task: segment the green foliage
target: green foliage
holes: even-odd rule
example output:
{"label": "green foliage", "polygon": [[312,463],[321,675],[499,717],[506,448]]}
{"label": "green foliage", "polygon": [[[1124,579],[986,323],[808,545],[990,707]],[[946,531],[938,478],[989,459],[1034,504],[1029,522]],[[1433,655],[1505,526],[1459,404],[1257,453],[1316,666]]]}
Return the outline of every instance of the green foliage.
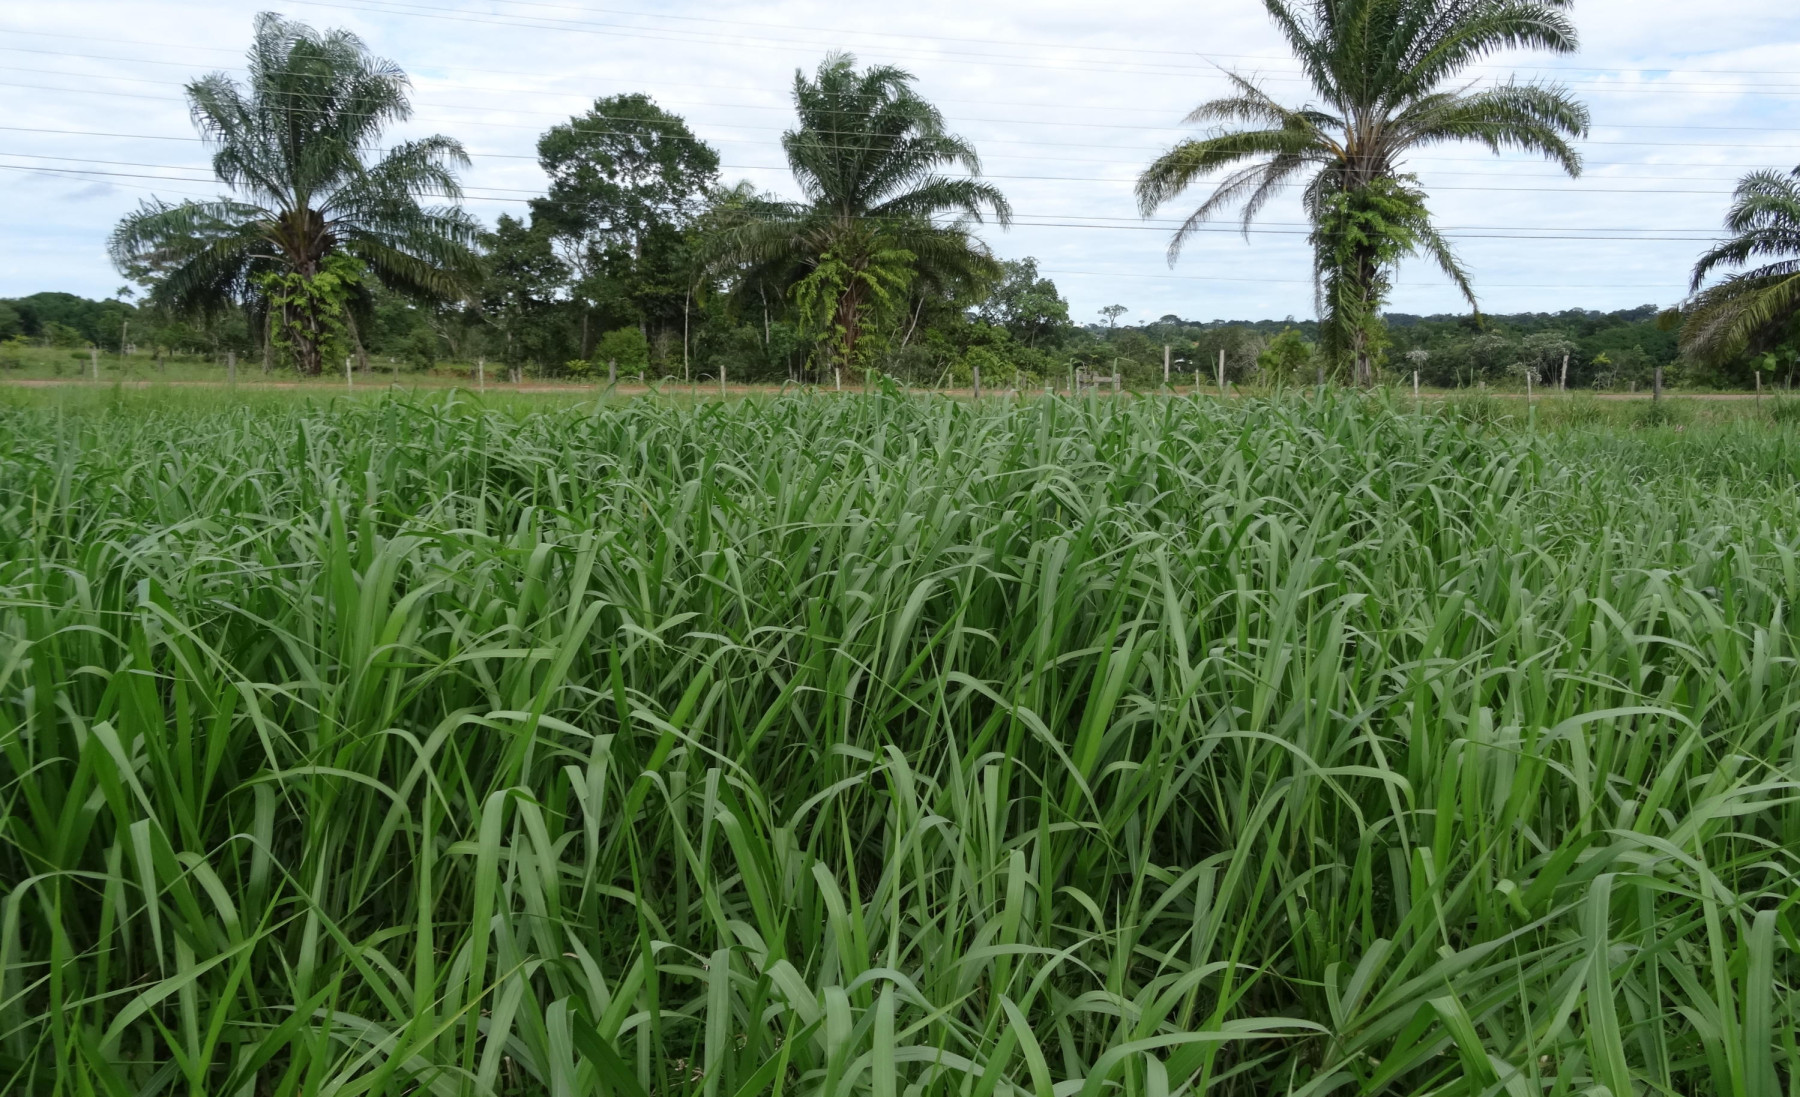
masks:
{"label": "green foliage", "polygon": [[1298,331],[1290,328],[1277,335],[1258,356],[1256,362],[1259,379],[1270,384],[1303,384],[1313,381],[1315,373],[1314,364],[1317,347],[1305,340]]}
{"label": "green foliage", "polygon": [[816,341],[825,363],[852,369],[866,368],[876,347],[861,337],[868,331],[879,331],[893,320],[915,275],[915,255],[903,248],[885,246],[874,240],[854,242],[845,253],[826,251],[808,274],[793,285],[791,292],[804,332]]}
{"label": "green foliage", "polygon": [[436,366],[438,358],[438,338],[429,328],[416,328],[408,335],[402,349],[402,360],[412,369],[422,371],[430,370]]}
{"label": "green foliage", "polygon": [[1467,67],[1500,50],[1523,46],[1573,53],[1577,40],[1563,0],[1445,4],[1442,0],[1265,0],[1268,11],[1323,105],[1285,106],[1249,78],[1230,73],[1231,94],[1199,106],[1187,120],[1220,127],[1206,138],[1181,142],[1143,170],[1136,187],[1140,210],[1148,216],[1201,180],[1212,180],[1214,190],[1173,236],[1168,251],[1172,262],[1187,238],[1228,207],[1241,206],[1245,227],[1280,189],[1305,173],[1304,202],[1313,222],[1314,265],[1326,317],[1324,347],[1335,359],[1354,359],[1360,381],[1368,382],[1393,261],[1416,252],[1429,258],[1475,303],[1469,280],[1443,237],[1430,224],[1422,199],[1396,167],[1420,147],[1460,141],[1540,153],[1576,176],[1581,160],[1568,139],[1587,134],[1589,112],[1560,88],[1540,83],[1452,87]]}
{"label": "green foliage", "polygon": [[[821,339],[828,353],[816,361],[866,367],[888,352],[899,295],[912,293],[918,309],[990,286],[1003,273],[986,248],[968,229],[990,216],[1004,225],[1010,222],[1011,208],[996,187],[978,178],[981,164],[971,143],[947,132],[941,112],[915,92],[912,74],[885,64],[858,71],[852,55],[829,54],[810,78],[797,70],[792,91],[799,125],[782,136],[783,149],[804,201],[789,204],[739,195],[715,219],[705,251],[711,270],[735,282],[741,306],[764,303],[770,290],[795,302],[803,327]],[[875,346],[863,347],[865,334],[876,334]]]}
{"label": "green foliage", "polygon": [[544,363],[567,359],[575,350],[566,318],[559,315],[557,301],[571,271],[556,255],[549,232],[542,225],[530,225],[505,213],[498,218],[494,231],[481,236],[483,309],[501,336],[500,358],[510,365],[529,360]]}
{"label": "green foliage", "polygon": [[52,321],[44,325],[42,331],[43,337],[50,346],[61,348],[72,348],[86,345],[88,341],[77,329]]}
{"label": "green foliage", "polygon": [[[1725,225],[1734,237],[1709,251],[1697,262],[1692,279],[1693,296],[1684,308],[1680,340],[1689,356],[1717,365],[1786,338],[1800,339],[1800,166],[1789,173],[1757,170],[1740,180]],[[1716,285],[1702,289],[1705,279],[1717,269],[1746,267],[1754,259],[1768,260],[1763,265],[1735,272]]]}
{"label": "green foliage", "polygon": [[339,274],[328,267],[332,259],[351,258],[389,289],[423,301],[461,299],[469,293],[477,267],[471,248],[477,224],[458,207],[422,207],[420,195],[461,196],[455,173],[470,162],[460,143],[440,135],[395,142],[373,163],[365,158],[370,149],[384,147],[383,130],[411,116],[407,78],[394,64],[370,56],[360,39],[346,31],[321,32],[271,13],[257,16],[245,84],[219,72],[188,83],[186,93],[196,125],[213,150],[212,169],[232,195],[205,201],[147,201],[117,225],[108,247],[120,271],[149,284],[152,304],[177,315],[212,318],[243,305],[260,316],[272,307],[265,295],[274,287],[304,316],[277,324],[303,372],[318,373],[327,351],[312,340],[330,338],[331,330],[312,309],[322,304],[298,281]]}
{"label": "green foliage", "polygon": [[650,347],[642,331],[635,327],[626,327],[607,332],[598,342],[592,360],[596,367],[602,367],[609,362],[614,362],[621,373],[635,373],[647,370],[650,364]]}
{"label": "green foliage", "polygon": [[976,317],[986,323],[1006,329],[1015,341],[1027,348],[1050,347],[1058,345],[1072,333],[1068,302],[1061,296],[1052,280],[1039,276],[1036,258],[1001,262],[1001,276],[975,311]]}
{"label": "green foliage", "polygon": [[1786,1093],[1800,1017],[1791,905],[1800,883],[1791,715],[1800,701],[1791,627],[1800,473],[1786,432],[1523,435],[1351,401],[787,399],[509,410],[468,401],[178,402],[93,391],[67,406],[11,390],[0,401],[0,791],[0,1037],[9,1092],[58,1093],[626,1095],[1193,1094]]}
{"label": "green foliage", "polygon": [[717,152],[693,135],[683,119],[660,108],[647,94],[635,93],[598,98],[589,112],[544,132],[537,144],[539,163],[550,180],[546,195],[532,203],[534,220],[542,219],[553,234],[570,239],[577,253],[614,243],[639,253],[644,238],[658,226],[683,223],[699,214],[705,193],[716,183],[719,161]]}
{"label": "green foliage", "polygon": [[1388,344],[1387,327],[1381,311],[1391,290],[1392,278],[1399,260],[1425,247],[1432,236],[1423,193],[1410,184],[1411,178],[1382,177],[1352,190],[1329,193],[1319,200],[1311,239],[1324,308],[1321,326],[1321,348],[1334,362],[1356,366],[1359,382],[1370,381]]}
{"label": "green foliage", "polygon": [[319,373],[322,360],[333,358],[347,345],[347,307],[366,274],[361,263],[348,255],[327,256],[314,274],[274,269],[259,276],[259,288],[271,315],[270,335],[273,345],[294,355],[303,372]]}

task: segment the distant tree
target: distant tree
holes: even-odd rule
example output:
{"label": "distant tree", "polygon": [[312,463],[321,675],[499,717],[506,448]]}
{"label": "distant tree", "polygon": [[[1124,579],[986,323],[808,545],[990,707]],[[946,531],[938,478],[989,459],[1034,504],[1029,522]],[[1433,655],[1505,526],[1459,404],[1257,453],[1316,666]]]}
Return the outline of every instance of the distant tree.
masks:
{"label": "distant tree", "polygon": [[56,321],[50,321],[43,326],[43,336],[50,346],[61,348],[73,348],[85,345],[90,341],[79,330]]}
{"label": "distant tree", "polygon": [[1130,310],[1125,306],[1118,304],[1105,306],[1098,310],[1099,314],[1104,318],[1109,334],[1115,329],[1119,318]]}
{"label": "distant tree", "polygon": [[1235,92],[1197,107],[1187,121],[1220,125],[1214,136],[1181,142],[1146,168],[1136,184],[1140,208],[1146,217],[1208,175],[1223,170],[1210,195],[1174,234],[1168,253],[1172,265],[1185,241],[1205,222],[1230,206],[1241,206],[1244,228],[1285,185],[1310,172],[1301,197],[1314,227],[1311,239],[1326,351],[1351,362],[1359,383],[1369,382],[1393,269],[1401,258],[1421,253],[1434,260],[1474,305],[1473,289],[1448,243],[1432,225],[1422,192],[1401,168],[1406,154],[1433,145],[1460,141],[1539,152],[1576,176],[1581,160],[1567,139],[1587,134],[1588,111],[1559,87],[1508,82],[1486,88],[1448,87],[1469,65],[1504,47],[1533,46],[1567,54],[1577,47],[1566,0],[1263,0],[1324,106],[1289,107],[1275,100],[1251,79],[1229,73]]}
{"label": "distant tree", "polygon": [[610,300],[625,305],[640,322],[686,290],[688,265],[679,234],[705,207],[707,196],[717,183],[719,154],[693,134],[682,118],[661,108],[647,95],[635,93],[597,99],[587,113],[548,130],[537,144],[539,164],[551,180],[546,196],[532,202],[533,219],[545,225],[574,275],[571,288],[582,308],[582,354],[587,352],[589,311]]}
{"label": "distant tree", "polygon": [[[1716,366],[1793,333],[1800,320],[1800,166],[1789,173],[1758,171],[1740,181],[1724,224],[1734,237],[1706,253],[1695,266],[1691,286],[1692,296],[1683,309],[1681,345],[1690,356]],[[1731,274],[1718,284],[1702,289],[1708,276],[1722,267],[1741,267],[1757,259],[1769,260],[1761,266]]]}
{"label": "distant tree", "polygon": [[[1011,209],[997,188],[977,178],[981,165],[972,144],[947,132],[941,112],[914,91],[912,75],[896,67],[879,65],[858,71],[853,56],[834,52],[823,61],[811,78],[797,71],[792,92],[800,124],[783,134],[782,145],[804,200],[796,203],[753,203],[719,226],[709,249],[714,263],[735,269],[742,285],[779,285],[787,291],[829,362],[861,368],[870,356],[864,341],[871,328],[902,315],[915,283],[923,279],[938,285],[991,281],[1000,273],[988,250],[970,233],[970,225],[991,216],[1003,225],[1010,223]],[[961,168],[969,177],[944,175],[948,168]]]}
{"label": "distant tree", "polygon": [[608,332],[598,340],[592,359],[597,366],[610,362],[614,363],[620,372],[633,373],[647,369],[650,362],[650,347],[641,330],[634,327],[625,327]]}
{"label": "distant tree", "polygon": [[273,307],[277,329],[303,372],[319,372],[323,348],[352,302],[366,300],[357,287],[366,272],[394,290],[422,299],[453,299],[469,292],[478,268],[471,247],[476,224],[457,207],[420,205],[425,196],[460,197],[455,170],[469,163],[461,144],[443,135],[399,142],[371,163],[367,151],[380,146],[384,128],[411,116],[407,78],[393,63],[371,57],[360,39],[346,31],[319,32],[276,15],[258,15],[245,85],[220,72],[189,83],[185,89],[196,124],[213,150],[213,173],[238,196],[174,204],[152,199],[122,221],[110,240],[111,257],[123,273],[149,272],[153,302],[184,313],[215,314],[234,304],[248,304],[259,313]]}
{"label": "distant tree", "polygon": [[1056,343],[1071,327],[1068,302],[1062,298],[1052,280],[1040,277],[1036,259],[1028,257],[1022,260],[1001,262],[1002,275],[975,313],[984,321],[1006,329],[1014,338],[1027,347],[1035,347],[1041,343]]}
{"label": "distant tree", "polygon": [[1551,330],[1533,333],[1522,340],[1517,349],[1517,373],[1529,371],[1535,382],[1547,384],[1552,383],[1558,378],[1560,369],[1565,356],[1570,356],[1576,351],[1576,345],[1567,335],[1560,331]]}
{"label": "distant tree", "polygon": [[1288,383],[1308,381],[1312,371],[1316,348],[1293,329],[1287,329],[1272,339],[1256,359],[1257,371],[1263,380],[1272,383]]}
{"label": "distant tree", "polygon": [[501,215],[493,231],[482,236],[483,295],[482,308],[489,321],[498,328],[504,343],[503,358],[511,367],[527,360],[542,363],[556,362],[567,356],[559,328],[557,303],[567,282],[568,268],[556,255],[548,232],[539,226],[530,226],[509,215]]}

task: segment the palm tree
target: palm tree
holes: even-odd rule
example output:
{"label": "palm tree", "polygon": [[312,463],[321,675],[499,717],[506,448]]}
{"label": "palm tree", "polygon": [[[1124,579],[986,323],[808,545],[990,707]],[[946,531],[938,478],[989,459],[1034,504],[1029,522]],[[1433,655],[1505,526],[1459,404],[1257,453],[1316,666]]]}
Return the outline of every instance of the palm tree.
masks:
{"label": "palm tree", "polygon": [[360,39],[342,30],[323,34],[270,13],[257,16],[246,87],[218,72],[185,87],[195,123],[213,150],[212,169],[234,196],[173,204],[152,199],[122,221],[111,236],[110,251],[120,269],[152,271],[154,302],[185,313],[214,314],[240,303],[268,324],[271,337],[289,346],[301,371],[319,373],[326,342],[369,291],[360,282],[365,271],[393,290],[424,301],[465,295],[475,275],[475,222],[455,206],[423,207],[425,196],[461,197],[454,171],[469,164],[461,144],[443,135],[402,142],[372,162],[365,159],[387,124],[409,118],[408,79],[393,63],[371,57]]}
{"label": "palm tree", "polygon": [[[979,179],[980,163],[972,144],[946,131],[942,114],[913,90],[913,76],[900,68],[879,65],[858,72],[853,55],[835,52],[824,59],[811,80],[797,70],[793,90],[799,125],[783,134],[782,144],[803,201],[754,204],[716,234],[711,250],[715,263],[736,266],[745,284],[770,281],[787,287],[809,328],[820,335],[828,355],[843,366],[862,366],[870,324],[892,315],[916,288],[944,286],[998,276],[997,263],[968,229],[990,215],[1004,227],[1012,213],[1001,192]],[[961,168],[967,175],[944,175],[946,168]]]}
{"label": "palm tree", "polygon": [[[1800,166],[1786,174],[1771,170],[1754,172],[1740,180],[1724,224],[1734,237],[1705,254],[1695,267],[1681,335],[1683,350],[1693,357],[1717,364],[1737,357],[1757,343],[1779,337],[1800,314]],[[1707,276],[1720,267],[1745,265],[1755,258],[1771,258],[1765,265],[1730,275],[1711,288],[1701,289]]]}
{"label": "palm tree", "polygon": [[1232,93],[1199,106],[1186,120],[1219,126],[1211,136],[1182,142],[1154,161],[1140,176],[1136,194],[1145,217],[1210,173],[1224,171],[1207,200],[1177,229],[1168,251],[1172,265],[1184,243],[1202,224],[1229,206],[1241,206],[1244,230],[1278,191],[1307,172],[1302,199],[1310,219],[1324,344],[1337,360],[1351,360],[1360,383],[1371,378],[1372,345],[1395,264],[1406,255],[1423,253],[1436,263],[1475,307],[1470,281],[1447,242],[1432,224],[1416,179],[1402,170],[1408,152],[1456,141],[1541,153],[1575,177],[1582,163],[1568,139],[1587,134],[1587,109],[1559,87],[1510,81],[1478,90],[1445,86],[1470,65],[1505,47],[1539,47],[1566,54],[1576,48],[1576,34],[1566,14],[1570,0],[1263,0],[1323,105],[1285,106],[1251,80],[1231,72]]}

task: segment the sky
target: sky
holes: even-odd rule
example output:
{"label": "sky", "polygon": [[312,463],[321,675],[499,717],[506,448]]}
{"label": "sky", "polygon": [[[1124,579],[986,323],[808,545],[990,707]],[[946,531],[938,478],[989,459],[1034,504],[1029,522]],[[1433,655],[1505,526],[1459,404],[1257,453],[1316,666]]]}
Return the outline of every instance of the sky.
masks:
{"label": "sky", "polygon": [[[1205,132],[1181,120],[1196,105],[1225,91],[1227,69],[1254,79],[1282,100],[1301,106],[1310,95],[1259,1],[925,0],[886,4],[791,0],[740,1],[392,0],[239,3],[232,0],[57,0],[9,4],[0,15],[0,297],[56,290],[103,298],[124,284],[104,250],[116,220],[152,195],[171,200],[219,194],[183,100],[183,82],[217,70],[240,75],[256,12],[270,9],[319,27],[347,27],[412,77],[414,113],[391,137],[447,133],[470,149],[466,206],[488,223],[544,188],[533,150],[539,133],[609,94],[645,91],[721,152],[724,178],[796,198],[778,138],[792,123],[791,82],[833,50],[903,67],[981,156],[983,173],[1009,196],[1016,222],[981,233],[1000,258],[1035,257],[1085,322],[1111,303],[1127,307],[1123,324],[1173,315],[1193,320],[1310,318],[1315,312],[1303,216],[1294,193],[1270,203],[1247,238],[1229,219],[1191,239],[1172,268],[1166,254],[1172,225],[1206,196],[1200,187],[1144,219],[1131,194],[1136,173],[1173,142]],[[1431,148],[1408,161],[1474,281],[1484,312],[1623,308],[1680,301],[1694,260],[1715,238],[1735,180],[1751,169],[1800,166],[1800,5],[1790,0],[1575,0],[1582,50],[1571,57],[1519,51],[1498,55],[1468,74],[1476,84],[1511,78],[1561,83],[1589,104],[1594,123],[1579,180],[1525,154],[1493,155],[1474,145]],[[1465,311],[1455,290],[1425,262],[1403,265],[1389,307],[1408,314]]]}

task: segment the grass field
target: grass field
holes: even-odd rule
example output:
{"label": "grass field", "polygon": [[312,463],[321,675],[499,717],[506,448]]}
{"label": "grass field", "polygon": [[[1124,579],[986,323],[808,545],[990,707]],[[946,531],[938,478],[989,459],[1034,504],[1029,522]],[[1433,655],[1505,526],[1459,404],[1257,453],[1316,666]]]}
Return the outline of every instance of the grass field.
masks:
{"label": "grass field", "polygon": [[1057,1097],[1306,1094],[1793,1094],[1799,1086],[1800,697],[1793,604],[1800,591],[1800,432],[1762,409],[1643,425],[1630,408],[1534,414],[1463,400],[1426,410],[1373,398],[959,401],[879,395],[696,403],[136,394],[95,389],[0,394],[0,1091],[33,1094]]}

